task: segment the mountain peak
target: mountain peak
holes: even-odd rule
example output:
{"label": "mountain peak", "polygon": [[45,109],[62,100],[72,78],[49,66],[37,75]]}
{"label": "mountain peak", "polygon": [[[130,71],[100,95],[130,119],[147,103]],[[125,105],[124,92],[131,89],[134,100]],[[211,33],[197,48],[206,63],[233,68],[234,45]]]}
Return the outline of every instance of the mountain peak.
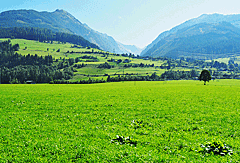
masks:
{"label": "mountain peak", "polygon": [[62,9],[56,9],[56,10],[52,12],[48,12],[46,11],[40,12],[33,10],[14,10],[3,13],[0,13],[0,27],[24,27],[26,26],[31,27],[46,28],[51,30],[55,32],[59,32],[68,33],[79,35],[81,36],[85,39],[97,45],[103,50],[111,52],[113,52],[113,48],[116,53],[126,53],[129,51],[125,50],[121,50],[119,46],[120,46],[112,37],[94,30],[85,24],[84,25],[76,18],[68,12]]}
{"label": "mountain peak", "polygon": [[64,10],[62,9],[56,9],[55,12],[64,12]]}
{"label": "mountain peak", "polygon": [[146,49],[142,51],[141,55],[146,56],[165,56],[174,57],[185,56],[189,57],[196,56],[204,58],[211,54],[215,54],[215,57],[223,56],[227,53],[233,53],[240,49],[239,43],[240,33],[240,14],[233,14],[227,15],[216,13],[211,14],[204,14],[196,18],[191,19],[175,27],[168,31],[161,33]]}
{"label": "mountain peak", "polygon": [[68,12],[62,9],[57,9],[53,12],[56,13],[68,13]]}

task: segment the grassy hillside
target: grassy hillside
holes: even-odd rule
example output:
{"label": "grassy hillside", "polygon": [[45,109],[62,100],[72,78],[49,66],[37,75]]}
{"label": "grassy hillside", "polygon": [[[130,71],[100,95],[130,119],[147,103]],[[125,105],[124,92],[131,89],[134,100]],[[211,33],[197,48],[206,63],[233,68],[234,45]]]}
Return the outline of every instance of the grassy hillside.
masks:
{"label": "grassy hillside", "polygon": [[[213,59],[220,62],[228,63],[231,58],[231,57],[227,58],[223,58]],[[235,57],[234,62],[238,64],[240,64],[240,56],[236,56],[238,57]]]}
{"label": "grassy hillside", "polygon": [[[153,73],[158,76],[161,76],[161,80],[186,79],[194,79],[199,76],[201,70],[204,68],[211,70],[212,75],[218,78],[239,78],[240,73],[239,69],[240,65],[235,65],[234,69],[227,64],[223,63],[207,62],[200,60],[192,60],[191,58],[178,60],[167,58],[154,58],[152,59],[148,58],[134,57],[123,54],[115,54],[88,47],[83,47],[69,43],[55,42],[51,43],[34,41],[21,39],[12,39],[11,42],[13,45],[18,43],[20,47],[17,53],[24,55],[31,55],[46,56],[50,55],[53,56],[53,65],[58,66],[63,63],[63,67],[58,70],[63,71],[63,68],[70,68],[73,74],[68,81],[73,82],[77,82],[83,80],[95,80],[106,81],[108,77],[114,78],[112,81],[134,80],[160,80],[160,78],[149,79]],[[75,59],[71,65],[67,63],[71,59]],[[235,58],[235,63],[237,63],[238,58]],[[0,40],[6,40],[5,38]],[[165,72],[165,78],[163,76]],[[218,60],[222,62],[223,60]]]}
{"label": "grassy hillside", "polygon": [[[7,27],[33,27],[49,29],[55,32],[60,32],[79,35],[90,42],[95,44],[101,49],[112,52],[114,51],[118,53],[126,53],[132,52],[131,50],[125,47],[123,48],[121,43],[116,42],[112,37],[102,33],[96,31],[92,29],[87,25],[82,23],[72,15],[66,11],[57,9],[53,12],[45,12],[47,11],[40,12],[33,10],[13,10],[7,11],[0,13],[0,27],[6,28]],[[137,51],[132,51],[135,53]]]}
{"label": "grassy hillside", "polygon": [[[111,83],[88,85],[6,85],[0,84],[0,143],[1,151],[0,162],[70,162],[74,161],[85,162],[238,162],[240,158],[239,107],[240,86],[238,80],[216,80],[205,87],[200,81],[179,81]],[[214,155],[212,149],[206,150],[208,142],[227,148]]]}
{"label": "grassy hillside", "polygon": [[[90,74],[90,77],[96,79],[100,78],[106,79],[105,73],[111,75],[117,74],[121,74],[125,73],[131,74],[131,73],[135,74],[144,75],[150,75],[155,72],[160,75],[166,70],[160,69],[155,69],[155,67],[145,68],[127,68],[123,67],[125,63],[116,64],[118,63],[108,62],[109,59],[119,60],[119,59],[123,60],[127,59],[131,60],[131,64],[141,64],[139,63],[148,64],[153,64],[156,66],[160,66],[165,62],[161,61],[155,61],[139,59],[126,57],[121,56],[113,55],[113,53],[109,53],[104,58],[102,54],[95,54],[91,52],[99,52],[108,53],[106,52],[98,49],[82,47],[80,48],[71,48],[75,45],[68,43],[64,44],[57,42],[53,42],[53,44],[49,43],[45,43],[36,41],[21,39],[12,39],[11,42],[13,44],[19,44],[20,48],[18,53],[24,55],[29,55],[27,54],[33,55],[38,54],[36,55],[43,56],[52,55],[56,59],[64,59],[73,58],[85,56],[92,56],[97,57],[98,61],[92,62],[87,62],[87,58],[76,64],[83,64],[81,63],[87,64],[87,66],[76,70],[74,78],[70,81],[77,81],[83,79],[88,79]],[[114,66],[114,68],[108,69],[103,69],[97,68],[97,66],[106,62],[110,63],[109,64]],[[6,39],[0,39],[1,40],[8,40]],[[60,48],[60,52],[56,52],[59,50]]]}

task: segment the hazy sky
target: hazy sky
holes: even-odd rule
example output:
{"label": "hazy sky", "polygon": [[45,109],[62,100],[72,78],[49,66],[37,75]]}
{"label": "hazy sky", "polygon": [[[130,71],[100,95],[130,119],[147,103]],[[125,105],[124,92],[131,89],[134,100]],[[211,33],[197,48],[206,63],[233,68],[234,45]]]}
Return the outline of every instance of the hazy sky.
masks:
{"label": "hazy sky", "polygon": [[211,13],[218,13],[227,14],[240,13],[240,0],[39,0],[5,0],[0,7],[0,12],[16,9],[33,9],[39,11],[45,11],[52,12],[58,9],[63,9],[71,14],[81,22],[86,24],[93,29],[111,36],[116,40],[124,44],[135,45],[142,48],[150,43],[161,33],[192,18],[198,17],[202,14]]}

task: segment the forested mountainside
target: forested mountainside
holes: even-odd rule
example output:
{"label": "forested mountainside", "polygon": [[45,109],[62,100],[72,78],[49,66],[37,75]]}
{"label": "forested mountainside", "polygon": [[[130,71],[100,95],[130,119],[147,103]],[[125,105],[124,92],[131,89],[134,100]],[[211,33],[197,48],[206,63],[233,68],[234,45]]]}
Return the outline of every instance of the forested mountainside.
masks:
{"label": "forested mountainside", "polygon": [[111,52],[115,51],[117,53],[127,53],[131,52],[135,53],[135,51],[132,51],[126,48],[122,48],[121,43],[116,42],[112,37],[94,30],[87,25],[82,23],[77,19],[69,13],[63,10],[57,10],[53,12],[40,12],[33,10],[13,10],[9,11],[3,12],[0,15],[0,27],[31,27],[46,28],[51,30],[55,32],[67,33],[79,35],[90,42],[99,46],[102,50]]}
{"label": "forested mountainside", "polygon": [[67,33],[59,32],[53,32],[52,30],[48,29],[39,28],[35,27],[10,27],[8,28],[0,28],[0,38],[15,38],[33,40],[39,41],[41,42],[46,41],[50,42],[54,41],[67,42],[74,44],[80,45],[84,47],[100,48],[96,45],[91,43],[83,38],[83,37]]}
{"label": "forested mountainside", "polygon": [[197,59],[209,59],[223,57],[227,57],[240,52],[239,40],[240,36],[240,30],[239,25],[240,15],[225,16],[225,15],[214,14],[212,15],[203,15],[198,18],[190,20],[174,28],[159,35],[157,39],[152,42],[152,44],[148,45],[146,49],[142,51],[141,55],[146,56],[166,56],[174,58],[185,57],[194,57]]}

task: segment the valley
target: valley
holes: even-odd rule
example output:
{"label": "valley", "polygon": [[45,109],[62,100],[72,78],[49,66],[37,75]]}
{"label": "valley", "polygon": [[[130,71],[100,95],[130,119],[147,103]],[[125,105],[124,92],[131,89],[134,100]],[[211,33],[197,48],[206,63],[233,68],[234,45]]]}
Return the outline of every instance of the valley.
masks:
{"label": "valley", "polygon": [[[231,59],[231,63],[226,59],[221,59],[221,61],[226,61],[228,62],[209,61],[205,62],[200,60],[192,60],[191,58],[176,60],[162,57],[156,58],[143,57],[139,56],[124,54],[116,54],[103,51],[98,49],[87,47],[83,47],[69,43],[55,42],[40,42],[31,40],[19,39],[12,39],[11,44],[18,44],[19,46],[17,53],[24,56],[33,56],[35,55],[44,57],[52,55],[53,61],[51,65],[58,67],[59,71],[65,71],[66,67],[73,74],[66,78],[68,78],[66,82],[71,83],[89,83],[113,81],[124,81],[139,80],[143,81],[148,80],[170,80],[189,79],[194,80],[198,79],[201,69],[206,68],[210,70],[214,79],[227,78],[239,78],[238,58]],[[25,80],[33,80],[35,77],[27,75]],[[57,83],[65,83],[65,81],[55,81]],[[9,39],[2,39],[3,42]],[[72,63],[67,63],[71,60]],[[51,82],[54,82],[53,78]]]}
{"label": "valley", "polygon": [[[70,81],[88,80],[89,78],[96,79],[100,79],[107,80],[107,74],[111,76],[117,75],[122,75],[124,70],[124,74],[142,75],[151,74],[157,70],[154,67],[139,68],[125,67],[123,66],[129,63],[123,63],[124,61],[129,62],[132,64],[139,64],[150,65],[154,64],[159,67],[164,61],[157,61],[159,62],[154,61],[135,58],[128,57],[128,55],[124,56],[103,51],[98,49],[90,48],[83,47],[72,44],[67,43],[65,44],[57,42],[49,43],[44,43],[40,42],[21,39],[14,39],[10,41],[13,44],[19,44],[20,49],[16,52],[25,56],[29,54],[33,55],[37,54],[39,56],[46,56],[51,55],[54,59],[54,61],[59,60],[57,61],[63,62],[63,60],[67,60],[71,58],[74,59],[88,56],[96,59],[82,59],[78,62],[70,66],[75,69],[74,76]],[[99,68],[98,69],[99,65],[104,64],[104,62],[108,64],[113,67],[109,68],[105,67]],[[79,69],[76,67],[80,64],[85,64],[86,66]],[[160,73],[164,71],[161,71],[158,70],[158,74],[162,74]],[[120,63],[116,63],[119,59]],[[6,38],[1,40],[7,40]]]}
{"label": "valley", "polygon": [[[83,24],[68,12],[58,9],[53,12],[40,12],[33,10],[13,10],[0,13],[0,151],[0,162],[239,162],[240,158],[239,110],[240,84],[240,33],[238,15],[232,16],[226,16],[218,14],[203,15],[197,18],[191,19],[169,30],[162,33],[150,44],[144,50],[132,45],[125,45],[117,41],[112,37],[91,29],[87,24]],[[210,81],[206,83],[204,79],[206,75],[202,75],[203,69]]]}

